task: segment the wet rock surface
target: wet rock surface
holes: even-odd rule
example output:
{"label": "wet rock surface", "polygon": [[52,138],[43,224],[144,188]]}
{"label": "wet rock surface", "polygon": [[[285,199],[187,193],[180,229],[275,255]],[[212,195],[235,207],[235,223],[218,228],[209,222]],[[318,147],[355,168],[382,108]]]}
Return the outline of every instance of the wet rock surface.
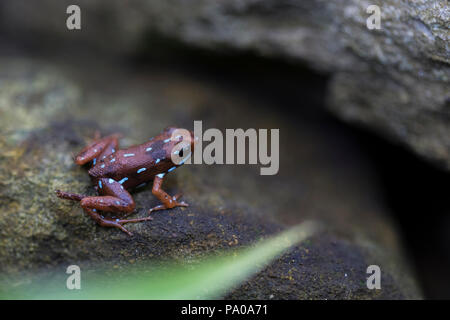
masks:
{"label": "wet rock surface", "polygon": [[[313,299],[420,298],[421,294],[406,261],[394,227],[380,197],[374,172],[354,143],[335,126],[324,127],[315,114],[303,113],[296,117],[278,112],[280,105],[259,95],[246,95],[229,87],[159,66],[140,70],[119,68],[101,61],[77,63],[2,57],[0,75],[0,251],[0,270],[3,275],[14,275],[45,270],[63,270],[68,264],[78,264],[84,271],[99,263],[118,269],[143,260],[159,261],[176,260],[188,263],[203,256],[246,245],[308,219],[318,220],[326,226],[323,231],[281,257],[243,285],[227,294],[227,298],[296,299]],[[83,212],[78,203],[60,200],[54,194],[55,189],[79,193],[94,194],[87,172],[73,163],[72,155],[80,150],[98,129],[104,134],[123,132],[122,147],[143,142],[170,124],[191,128],[194,120],[202,120],[204,128],[280,128],[280,172],[274,176],[259,176],[259,166],[240,165],[186,166],[169,175],[164,185],[170,195],[182,191],[190,207],[157,212],[152,221],[128,226],[135,236],[129,237],[118,230],[98,226]],[[149,187],[133,193],[137,206],[135,217],[145,216],[148,209],[158,204]],[[368,290],[366,286],[366,267],[373,264],[379,265],[383,273],[381,290]]]}
{"label": "wet rock surface", "polygon": [[[331,1],[309,0],[255,0],[233,1],[196,0],[194,1],[107,1],[78,1],[83,10],[84,32],[68,33],[62,24],[61,17],[70,1],[41,1],[39,10],[35,10],[25,1],[3,2],[0,7],[5,25],[1,28],[4,34],[16,37],[20,35],[30,43],[36,43],[37,38],[28,35],[51,35],[48,46],[54,49],[56,42],[59,47],[66,45],[83,46],[121,54],[133,52],[148,43],[151,51],[155,49],[145,36],[149,33],[162,34],[190,45],[221,51],[226,49],[255,51],[264,56],[272,56],[305,63],[312,68],[332,75],[328,96],[328,108],[343,119],[366,126],[409,147],[421,156],[448,170],[450,166],[449,83],[450,78],[449,57],[449,33],[450,9],[446,0],[430,1],[370,1],[348,0]],[[365,26],[369,15],[366,11],[369,5],[379,5],[381,12],[381,30],[370,30]]]}

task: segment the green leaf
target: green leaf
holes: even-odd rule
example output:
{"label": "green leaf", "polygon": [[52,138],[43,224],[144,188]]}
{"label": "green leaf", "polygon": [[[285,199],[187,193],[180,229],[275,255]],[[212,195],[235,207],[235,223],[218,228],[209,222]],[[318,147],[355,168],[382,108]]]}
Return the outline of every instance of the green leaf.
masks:
{"label": "green leaf", "polygon": [[231,289],[237,286],[266,266],[277,257],[292,247],[310,236],[317,231],[317,224],[313,222],[306,222],[269,239],[263,240],[248,248],[235,250],[216,257],[209,257],[196,264],[188,266],[172,265],[159,266],[147,263],[137,268],[130,268],[124,277],[124,270],[111,272],[102,272],[100,268],[95,274],[85,275],[81,272],[81,290],[70,290],[66,288],[66,278],[57,280],[53,279],[45,281],[34,281],[29,285],[23,285],[15,288],[3,286],[0,292],[0,298],[5,299],[210,299],[219,298]]}

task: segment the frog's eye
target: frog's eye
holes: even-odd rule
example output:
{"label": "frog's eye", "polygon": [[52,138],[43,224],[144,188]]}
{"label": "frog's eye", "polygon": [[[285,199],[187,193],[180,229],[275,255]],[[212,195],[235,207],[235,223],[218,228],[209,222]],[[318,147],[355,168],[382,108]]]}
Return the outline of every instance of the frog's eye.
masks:
{"label": "frog's eye", "polygon": [[[188,157],[191,153],[190,151],[190,147],[191,146],[187,145],[182,148],[174,152],[174,154],[178,154],[179,157],[182,158]],[[185,158],[184,160],[186,160]]]}

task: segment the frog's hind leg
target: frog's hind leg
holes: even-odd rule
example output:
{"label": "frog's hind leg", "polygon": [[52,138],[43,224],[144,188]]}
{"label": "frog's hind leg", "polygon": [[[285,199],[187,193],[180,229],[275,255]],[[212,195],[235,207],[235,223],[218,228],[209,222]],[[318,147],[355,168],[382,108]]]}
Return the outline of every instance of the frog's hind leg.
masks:
{"label": "frog's hind leg", "polygon": [[102,138],[96,139],[90,144],[81,150],[75,157],[75,163],[79,165],[83,165],[87,163],[92,162],[94,166],[97,160],[106,158],[110,154],[115,152],[119,145],[118,140],[120,136],[119,134],[115,134]]}
{"label": "frog's hind leg", "polygon": [[66,192],[59,190],[55,190],[56,194],[59,198],[63,199],[77,201],[81,201],[83,198],[90,197],[87,195],[78,194]]}
{"label": "frog's hind leg", "polygon": [[103,160],[104,159],[111,154],[115,153],[119,148],[119,143],[118,141],[119,135],[116,134],[116,135],[111,136],[107,145],[103,150],[98,157],[99,160]]}
{"label": "frog's hind leg", "polygon": [[134,212],[135,206],[133,198],[123,187],[120,183],[112,179],[103,178],[99,180],[99,190],[100,196],[87,197],[81,199],[81,205],[84,210],[88,214],[101,226],[118,228],[130,235],[132,235],[128,230],[123,227],[124,224],[129,223],[134,223],[151,220],[151,217],[132,219],[116,219],[106,218],[100,215],[97,211],[103,211],[108,212],[119,213],[122,215],[128,215]]}

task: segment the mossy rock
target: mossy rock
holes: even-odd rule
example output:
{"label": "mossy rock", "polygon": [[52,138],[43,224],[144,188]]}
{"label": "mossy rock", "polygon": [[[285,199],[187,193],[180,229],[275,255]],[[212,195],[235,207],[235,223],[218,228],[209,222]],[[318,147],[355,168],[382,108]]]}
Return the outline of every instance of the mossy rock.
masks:
{"label": "mossy rock", "polygon": [[[184,263],[212,254],[248,245],[307,219],[318,220],[326,226],[324,230],[278,259],[247,282],[227,294],[228,298],[323,299],[421,298],[415,279],[404,260],[396,232],[378,195],[377,185],[371,177],[373,173],[354,144],[343,135],[335,132],[324,132],[307,118],[294,121],[277,113],[277,108],[258,98],[251,100],[231,90],[172,71],[131,72],[97,64],[95,69],[88,63],[82,68],[23,59],[3,59],[0,74],[0,246],[0,270],[3,275],[14,276],[61,269],[75,263],[85,270],[101,263],[119,269],[139,261],[180,261]],[[78,203],[61,200],[55,196],[55,190],[95,194],[85,168],[74,165],[72,155],[81,149],[98,129],[103,134],[123,132],[122,146],[143,142],[170,124],[191,128],[194,120],[203,119],[204,128],[280,128],[280,172],[274,176],[260,176],[258,166],[186,166],[169,175],[164,185],[169,193],[182,192],[190,207],[156,212],[152,221],[127,226],[134,235],[130,237],[119,230],[97,226],[83,211]],[[137,206],[135,217],[145,216],[157,202],[148,187],[133,193]],[[366,286],[366,267],[373,264],[380,265],[383,274],[381,290],[369,290]],[[254,104],[265,105],[255,118]]]}

